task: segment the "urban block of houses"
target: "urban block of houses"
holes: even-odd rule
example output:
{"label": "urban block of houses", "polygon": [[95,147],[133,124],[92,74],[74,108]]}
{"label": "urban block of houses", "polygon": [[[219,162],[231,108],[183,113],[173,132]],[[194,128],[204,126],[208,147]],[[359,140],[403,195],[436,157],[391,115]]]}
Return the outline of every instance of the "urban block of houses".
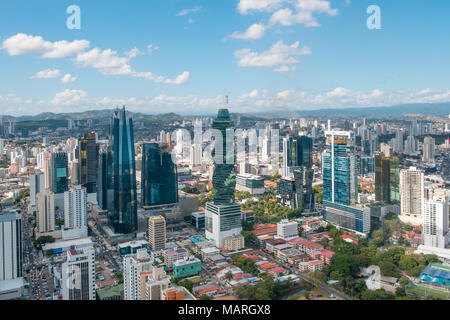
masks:
{"label": "urban block of houses", "polygon": [[294,245],[294,247],[298,248],[298,250],[309,255],[313,252],[316,251],[322,250],[324,249],[323,245],[320,244],[306,239],[301,237],[299,237],[289,241],[290,244]]}

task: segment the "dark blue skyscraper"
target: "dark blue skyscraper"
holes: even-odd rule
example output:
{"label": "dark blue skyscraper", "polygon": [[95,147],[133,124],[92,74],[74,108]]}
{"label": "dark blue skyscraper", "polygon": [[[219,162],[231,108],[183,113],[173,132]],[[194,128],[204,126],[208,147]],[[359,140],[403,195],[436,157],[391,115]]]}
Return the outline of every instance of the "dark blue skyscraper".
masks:
{"label": "dark blue skyscraper", "polygon": [[112,169],[112,176],[114,195],[114,209],[112,217],[112,224],[116,233],[131,233],[137,230],[138,223],[137,218],[137,202],[136,183],[135,160],[133,121],[131,118],[127,118],[125,107],[122,110],[118,109],[115,110],[112,125],[112,158],[113,162]]}
{"label": "dark blue skyscraper", "polygon": [[110,149],[103,151],[99,154],[98,177],[97,186],[98,184],[97,193],[97,198],[99,206],[104,210],[112,209],[112,203],[113,197],[112,192],[112,154]]}
{"label": "dark blue skyscraper", "polygon": [[345,136],[346,132],[330,132],[328,139],[329,150],[324,151],[322,158],[323,182],[323,200],[326,201],[346,205],[351,205],[356,203],[358,194],[357,171],[357,166],[355,157],[352,152],[348,150],[347,141],[350,137],[350,132],[348,136]]}
{"label": "dark blue skyscraper", "polygon": [[145,143],[143,146],[142,167],[141,186],[141,198],[142,206],[148,206],[170,204],[178,202],[178,187],[176,166],[172,160],[172,156],[168,151],[167,145],[160,145],[156,143]]}
{"label": "dark blue skyscraper", "polygon": [[52,181],[51,182],[52,190],[55,194],[59,194],[63,193],[68,190],[68,162],[67,153],[63,152],[57,152],[51,154],[51,177]]}

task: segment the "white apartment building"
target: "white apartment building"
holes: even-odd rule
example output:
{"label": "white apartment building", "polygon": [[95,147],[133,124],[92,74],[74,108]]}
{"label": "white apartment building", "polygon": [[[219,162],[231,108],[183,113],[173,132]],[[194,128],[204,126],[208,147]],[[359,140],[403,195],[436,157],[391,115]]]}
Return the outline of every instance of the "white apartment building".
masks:
{"label": "white apartment building", "polygon": [[449,216],[448,203],[448,198],[443,198],[436,197],[432,200],[425,200],[423,207],[423,227],[422,236],[423,244],[428,247],[446,248],[449,240],[448,235]]}
{"label": "white apartment building", "polygon": [[401,203],[400,210],[400,215],[399,217],[401,221],[408,224],[417,226],[422,225],[422,213],[424,198],[424,171],[419,170],[415,167],[409,167],[411,168],[401,170],[400,175],[400,199]]}
{"label": "white apartment building", "polygon": [[91,247],[76,250],[72,249],[67,251],[67,260],[62,265],[62,278],[63,300],[96,300],[95,289],[95,250]]}
{"label": "white apartment building", "polygon": [[62,236],[66,239],[73,238],[82,238],[87,237],[87,189],[79,185],[72,188],[64,193],[64,217],[65,229]]}
{"label": "white apartment building", "polygon": [[136,254],[130,255],[125,256],[123,260],[124,266],[124,300],[140,300],[141,296],[141,292],[146,288],[141,288],[145,282],[141,281],[141,273],[151,271],[152,269],[152,260],[146,249],[139,249]]}

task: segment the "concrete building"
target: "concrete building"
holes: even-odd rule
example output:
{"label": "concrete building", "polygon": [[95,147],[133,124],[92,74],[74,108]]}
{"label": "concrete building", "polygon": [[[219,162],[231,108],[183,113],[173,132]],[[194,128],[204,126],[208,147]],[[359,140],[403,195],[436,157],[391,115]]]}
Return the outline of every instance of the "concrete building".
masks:
{"label": "concrete building", "polygon": [[41,234],[55,232],[55,197],[54,193],[49,190],[45,191],[37,194],[36,205],[37,205],[36,216],[36,221],[37,233]]}
{"label": "concrete building", "polygon": [[64,193],[64,226],[63,237],[64,239],[77,238],[84,238],[88,236],[87,227],[87,189],[79,185],[72,188]]}
{"label": "concrete building", "polygon": [[405,223],[418,226],[422,224],[422,213],[424,198],[424,171],[418,169],[413,166],[408,169],[401,170],[400,175],[400,200],[401,204],[400,209],[400,220]]}
{"label": "concrete building", "polygon": [[155,216],[149,218],[148,231],[149,246],[150,250],[154,251],[159,250],[164,250],[166,245],[166,219],[162,216]]}
{"label": "concrete building", "polygon": [[289,220],[285,219],[284,219],[277,223],[277,236],[282,239],[285,240],[289,240],[298,237],[298,223],[294,221],[293,222],[289,222]]}
{"label": "concrete building", "polygon": [[162,295],[163,291],[169,288],[171,282],[169,278],[163,268],[154,267],[151,272],[151,275],[148,276],[146,283],[146,293],[145,300],[162,300]]}
{"label": "concrete building", "polygon": [[30,175],[30,204],[33,206],[37,205],[36,204],[36,195],[41,192],[45,192],[45,177],[44,173],[38,172]]}
{"label": "concrete building", "polygon": [[95,289],[95,250],[92,248],[85,248],[77,250],[73,249],[67,251],[67,260],[62,265],[62,277],[63,299],[66,300],[95,300],[96,296]]}
{"label": "concrete building", "polygon": [[423,213],[423,224],[422,235],[423,245],[430,247],[442,248],[443,249],[447,247],[449,239],[448,229],[449,223],[448,199],[443,197],[443,199],[435,197],[433,200],[424,200]]}
{"label": "concrete building", "polygon": [[423,147],[423,160],[424,162],[433,163],[435,162],[435,139],[429,136],[424,138]]}
{"label": "concrete building", "polygon": [[180,279],[197,275],[201,272],[201,261],[193,256],[191,256],[185,259],[176,261],[173,265],[173,277]]}
{"label": "concrete building", "polygon": [[249,192],[252,196],[256,196],[263,195],[265,191],[264,183],[264,179],[263,177],[250,174],[238,174],[236,177],[236,190],[241,191]]}
{"label": "concrete building", "polygon": [[128,255],[124,257],[124,300],[141,300],[141,296],[145,296],[145,287],[143,286],[146,275],[141,273],[147,272],[152,270],[152,260],[146,249],[139,249],[135,255]]}
{"label": "concrete building", "polygon": [[224,239],[240,235],[242,230],[240,205],[234,203],[225,205],[217,205],[213,203],[206,203],[205,218],[205,237],[209,240],[214,241],[215,245],[220,248],[224,247]]}
{"label": "concrete building", "polygon": [[229,251],[235,251],[240,250],[245,248],[245,238],[241,235],[237,235],[235,236],[224,238],[224,248]]}

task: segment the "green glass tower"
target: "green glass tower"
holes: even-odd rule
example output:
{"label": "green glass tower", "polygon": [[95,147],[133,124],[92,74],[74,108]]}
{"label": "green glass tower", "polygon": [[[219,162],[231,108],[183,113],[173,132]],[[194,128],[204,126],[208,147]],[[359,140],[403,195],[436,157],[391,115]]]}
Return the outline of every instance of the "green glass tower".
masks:
{"label": "green glass tower", "polygon": [[212,181],[213,182],[213,186],[216,191],[214,199],[214,204],[227,204],[234,203],[234,195],[236,183],[236,167],[235,169],[236,159],[234,149],[234,125],[230,118],[228,109],[220,109],[216,118],[213,123],[212,128],[221,132],[222,140],[222,145],[216,145],[212,155],[215,162],[215,169]]}
{"label": "green glass tower", "polygon": [[137,199],[136,182],[135,159],[133,123],[132,118],[127,118],[124,106],[122,110],[116,108],[112,128],[112,154],[113,166],[112,177],[114,193],[114,210],[112,218],[112,224],[116,233],[122,233],[127,234],[136,231],[138,226],[137,215]]}

